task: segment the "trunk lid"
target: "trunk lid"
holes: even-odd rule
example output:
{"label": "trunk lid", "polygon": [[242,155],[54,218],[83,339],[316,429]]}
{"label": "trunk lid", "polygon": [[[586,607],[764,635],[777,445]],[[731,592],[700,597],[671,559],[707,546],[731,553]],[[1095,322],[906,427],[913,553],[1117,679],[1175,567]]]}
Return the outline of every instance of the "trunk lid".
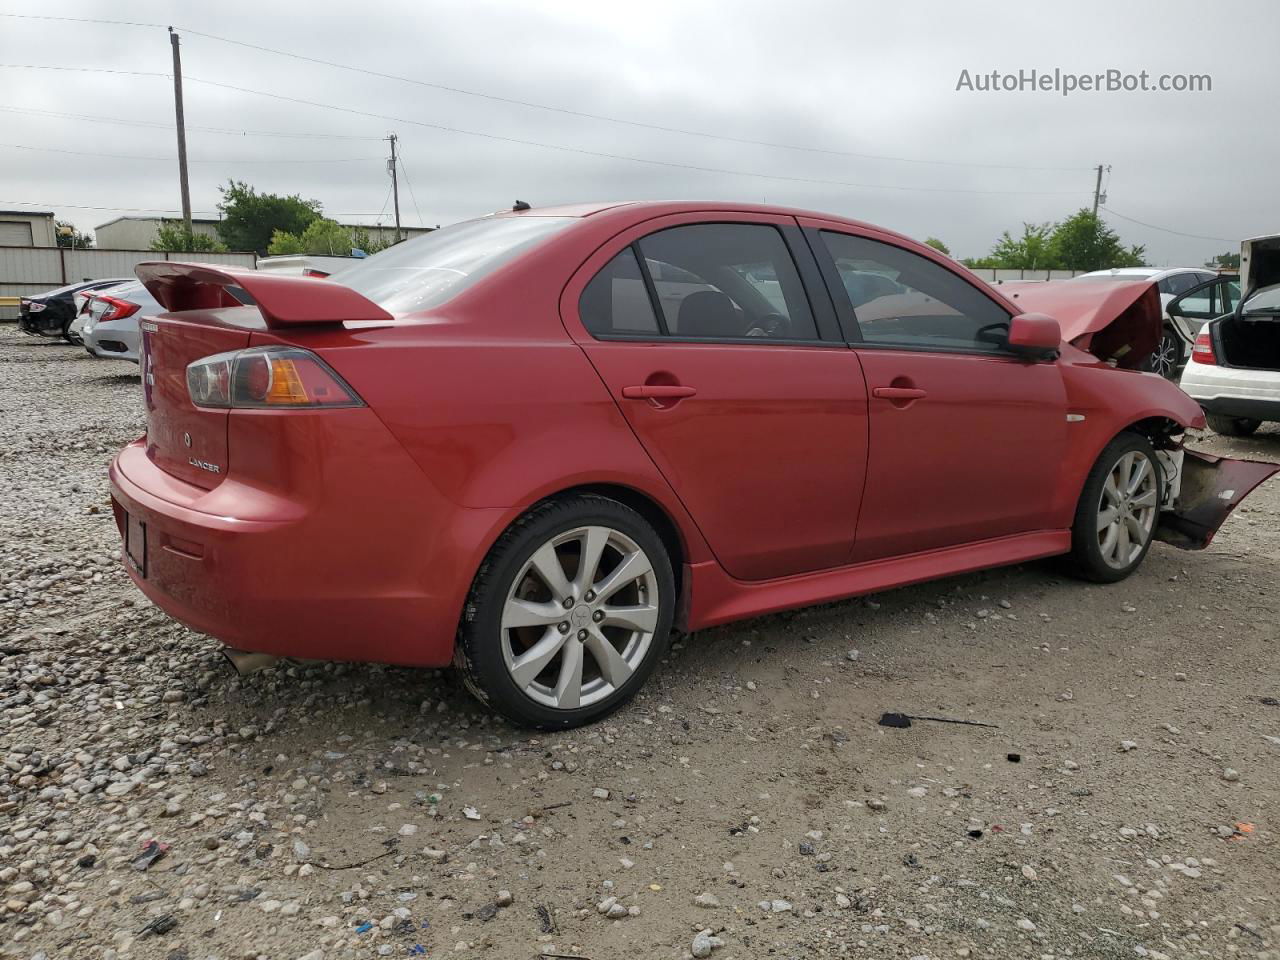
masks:
{"label": "trunk lid", "polygon": [[390,314],[368,299],[341,284],[298,276],[284,276],[207,264],[162,261],[140,263],[134,271],[148,291],[168,313],[141,321],[141,361],[147,420],[147,455],[157,467],[177,478],[206,489],[215,488],[228,474],[231,467],[228,437],[230,409],[197,407],[191,400],[186,378],[187,366],[200,359],[248,347],[254,331],[343,324],[347,322],[385,323],[393,320]]}
{"label": "trunk lid", "polygon": [[159,468],[177,478],[209,490],[225,479],[230,468],[228,453],[228,410],[200,408],[192,403],[185,378],[188,364],[212,355],[247,348],[253,328],[261,326],[261,319],[253,308],[243,307],[212,311],[196,311],[146,320],[141,323],[142,347],[141,363],[147,422],[147,455]]}

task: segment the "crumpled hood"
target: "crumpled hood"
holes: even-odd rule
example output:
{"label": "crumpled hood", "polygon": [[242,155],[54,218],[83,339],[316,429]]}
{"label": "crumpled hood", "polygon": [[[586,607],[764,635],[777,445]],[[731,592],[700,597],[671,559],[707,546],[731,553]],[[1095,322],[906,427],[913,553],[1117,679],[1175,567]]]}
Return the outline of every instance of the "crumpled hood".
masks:
{"label": "crumpled hood", "polygon": [[1059,321],[1064,340],[1107,361],[1115,360],[1117,367],[1137,369],[1160,341],[1163,310],[1156,284],[1147,280],[1128,282],[1077,279],[1061,281],[1011,283],[1002,285],[1000,291],[1017,306],[1019,313],[1043,313]]}

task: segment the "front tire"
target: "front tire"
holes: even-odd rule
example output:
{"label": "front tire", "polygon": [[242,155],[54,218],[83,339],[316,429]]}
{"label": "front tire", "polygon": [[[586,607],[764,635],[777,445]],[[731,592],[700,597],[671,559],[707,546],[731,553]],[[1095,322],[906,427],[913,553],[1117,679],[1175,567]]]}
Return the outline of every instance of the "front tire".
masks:
{"label": "front tire", "polygon": [[585,494],[539,504],[514,523],[492,548],[475,579],[458,632],[454,662],[473,695],[518,725],[543,729],[567,729],[600,719],[622,706],[638,691],[668,647],[675,602],[674,576],[669,555],[660,537],[640,515],[623,504],[604,497]]}
{"label": "front tire", "polygon": [[1072,564],[1077,575],[1096,582],[1116,582],[1129,576],[1142,562],[1150,548],[1159,514],[1162,479],[1160,464],[1151,443],[1141,435],[1125,431],[1111,441],[1103,451],[1088,475],[1079,500],[1072,530]]}
{"label": "front tire", "polygon": [[1242,418],[1206,413],[1206,420],[1210,428],[1220,435],[1235,437],[1243,437],[1253,434],[1261,425],[1262,421],[1250,418]]}

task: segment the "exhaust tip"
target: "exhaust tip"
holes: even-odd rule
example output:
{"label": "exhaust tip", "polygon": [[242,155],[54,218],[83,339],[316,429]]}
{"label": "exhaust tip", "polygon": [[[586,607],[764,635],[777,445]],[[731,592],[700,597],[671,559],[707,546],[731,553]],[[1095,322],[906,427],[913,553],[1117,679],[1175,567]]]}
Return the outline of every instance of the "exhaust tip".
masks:
{"label": "exhaust tip", "polygon": [[248,651],[224,646],[222,650],[223,655],[241,677],[270,667],[276,664],[280,658],[273,655]]}

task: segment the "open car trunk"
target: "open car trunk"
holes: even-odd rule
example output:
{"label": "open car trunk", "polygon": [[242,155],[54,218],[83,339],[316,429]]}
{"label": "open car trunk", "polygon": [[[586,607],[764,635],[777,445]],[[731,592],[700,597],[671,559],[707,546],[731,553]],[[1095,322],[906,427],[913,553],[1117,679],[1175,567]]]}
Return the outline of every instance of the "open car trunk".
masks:
{"label": "open car trunk", "polygon": [[1280,311],[1277,316],[1227,317],[1218,323],[1218,335],[1221,348],[1220,361],[1229,366],[1280,371]]}
{"label": "open car trunk", "polygon": [[1280,370],[1280,293],[1275,290],[1280,284],[1280,235],[1243,240],[1241,251],[1241,302],[1238,312],[1218,321],[1216,335],[1219,361],[1227,366],[1271,370]]}

